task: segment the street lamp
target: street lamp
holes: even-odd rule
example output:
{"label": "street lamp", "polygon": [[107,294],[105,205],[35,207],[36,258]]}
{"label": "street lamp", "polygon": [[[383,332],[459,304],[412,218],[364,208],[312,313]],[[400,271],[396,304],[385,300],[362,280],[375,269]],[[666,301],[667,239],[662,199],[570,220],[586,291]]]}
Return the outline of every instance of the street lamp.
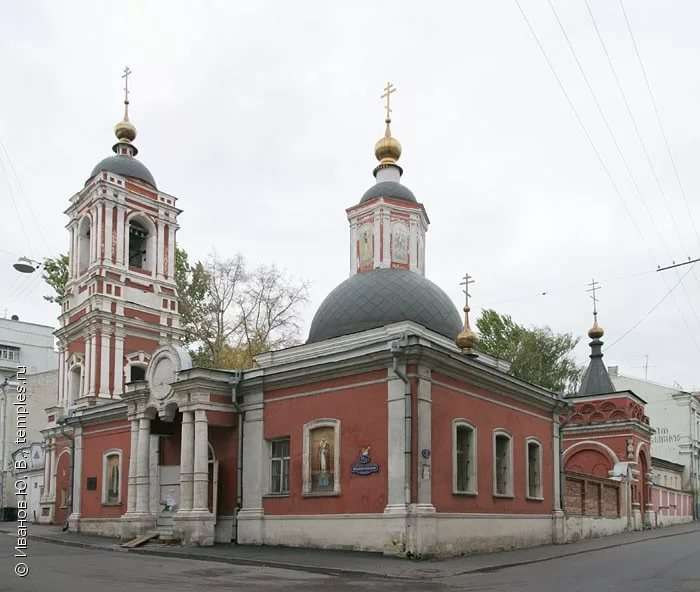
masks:
{"label": "street lamp", "polygon": [[14,269],[21,273],[25,273],[28,274],[32,273],[40,268],[42,264],[38,261],[36,261],[27,257],[20,257],[17,262],[13,265]]}

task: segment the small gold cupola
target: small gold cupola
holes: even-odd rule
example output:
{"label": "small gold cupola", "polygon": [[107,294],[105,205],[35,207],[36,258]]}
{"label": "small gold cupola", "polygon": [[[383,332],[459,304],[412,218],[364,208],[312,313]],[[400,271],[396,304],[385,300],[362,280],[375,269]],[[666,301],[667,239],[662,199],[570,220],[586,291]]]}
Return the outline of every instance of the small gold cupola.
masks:
{"label": "small gold cupola", "polygon": [[137,134],[135,126],[130,122],[128,113],[129,101],[128,78],[131,73],[130,67],[126,66],[122,77],[125,81],[125,85],[124,90],[125,94],[124,99],[124,118],[114,126],[114,132],[118,141],[113,147],[113,151],[119,155],[123,155],[134,156],[138,153],[138,149],[132,144]]}
{"label": "small gold cupola", "polygon": [[402,150],[400,142],[392,136],[390,127],[392,110],[390,106],[390,100],[391,94],[395,92],[396,88],[391,82],[387,82],[384,92],[381,96],[385,101],[385,121],[386,127],[384,136],[377,141],[375,145],[375,156],[379,162],[374,171],[375,177],[380,169],[392,166],[397,168],[402,173],[401,167],[397,163],[401,155]]}
{"label": "small gold cupola", "polygon": [[469,299],[470,295],[468,291],[469,285],[474,283],[473,277],[466,273],[461,283],[464,287],[465,301],[465,305],[463,309],[465,314],[464,326],[462,330],[456,337],[455,341],[457,346],[467,355],[471,357],[478,357],[475,348],[479,340],[478,335],[471,329],[469,321],[469,311],[470,313]]}

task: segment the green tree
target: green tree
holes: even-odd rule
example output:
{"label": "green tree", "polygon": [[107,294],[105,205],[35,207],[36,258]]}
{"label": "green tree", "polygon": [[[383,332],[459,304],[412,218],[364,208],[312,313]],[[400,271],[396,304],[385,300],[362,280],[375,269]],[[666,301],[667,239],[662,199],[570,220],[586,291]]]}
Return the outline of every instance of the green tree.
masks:
{"label": "green tree", "polygon": [[569,333],[557,334],[548,327],[536,327],[528,328],[518,324],[508,315],[502,315],[491,309],[484,309],[476,324],[480,334],[479,350],[498,359],[507,361],[510,365],[510,373],[515,377],[559,393],[571,392],[576,390],[583,369],[577,366],[572,353],[580,339]]}
{"label": "green tree", "polygon": [[53,303],[61,303],[65,296],[65,290],[69,275],[69,260],[68,255],[60,254],[54,258],[45,258],[42,266],[43,270],[42,277],[49,286],[54,290],[55,294],[44,296],[44,299]]}

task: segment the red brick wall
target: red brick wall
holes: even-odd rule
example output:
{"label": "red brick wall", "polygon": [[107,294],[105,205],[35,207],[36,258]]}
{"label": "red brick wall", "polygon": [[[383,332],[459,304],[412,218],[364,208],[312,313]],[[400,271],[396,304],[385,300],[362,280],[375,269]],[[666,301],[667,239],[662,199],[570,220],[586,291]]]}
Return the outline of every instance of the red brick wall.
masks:
{"label": "red brick wall", "polygon": [[[83,461],[81,491],[81,514],[86,517],[117,517],[126,512],[129,462],[130,456],[130,424],[124,420],[96,424],[84,427],[83,436]],[[103,453],[110,449],[117,449],[122,451],[121,473],[121,503],[117,505],[102,505],[103,470],[102,461]],[[87,477],[97,477],[97,488],[93,491],[87,491]]]}
{"label": "red brick wall", "polygon": [[[432,402],[432,501],[439,512],[550,513],[553,509],[553,476],[552,421],[545,413],[496,393],[491,393],[474,386],[460,383],[437,373],[433,373]],[[477,427],[478,483],[478,496],[453,495],[452,458],[452,421],[462,417]],[[507,430],[512,435],[513,457],[513,499],[493,497],[493,431],[498,428]],[[536,437],[542,445],[542,477],[544,501],[526,500],[526,441],[527,437]],[[467,395],[436,383],[440,383],[469,391],[473,395]]]}
{"label": "red brick wall", "polygon": [[586,475],[567,473],[565,477],[564,492],[564,509],[569,514],[582,514],[588,516],[618,517],[620,510],[619,506],[620,498],[619,483],[611,480],[591,478]]}
{"label": "red brick wall", "polygon": [[602,452],[596,449],[581,449],[570,456],[566,461],[565,466],[565,470],[573,472],[586,474],[606,478],[610,474],[607,472],[613,469],[613,464],[609,457]]}
{"label": "red brick wall", "polygon": [[[381,513],[386,505],[387,473],[387,398],[386,370],[309,384],[299,387],[281,389],[265,393],[264,422],[264,435],[266,439],[290,436],[290,496],[281,498],[268,498],[264,500],[265,513],[273,514]],[[332,497],[306,497],[302,496],[303,478],[303,427],[305,423],[318,418],[333,418],[341,421],[340,474],[341,495]],[[381,467],[379,473],[367,476],[352,475],[350,469],[352,463],[357,461],[361,447],[371,445],[371,459]],[[333,387],[340,387],[338,391],[279,400],[281,397]],[[361,386],[357,383],[376,380],[383,382]],[[264,471],[270,470],[266,464]]]}

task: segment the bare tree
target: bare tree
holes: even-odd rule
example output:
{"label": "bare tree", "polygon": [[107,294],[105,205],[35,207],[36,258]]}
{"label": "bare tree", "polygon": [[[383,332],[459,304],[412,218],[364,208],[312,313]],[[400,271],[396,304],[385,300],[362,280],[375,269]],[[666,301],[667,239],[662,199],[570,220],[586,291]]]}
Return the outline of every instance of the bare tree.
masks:
{"label": "bare tree", "polygon": [[[308,287],[306,283],[298,283],[289,278],[275,266],[261,266],[248,273],[243,256],[239,254],[229,259],[221,259],[213,253],[203,267],[206,274],[206,289],[197,293],[197,298],[190,299],[185,329],[191,346],[195,348],[195,364],[216,368],[249,367],[253,365],[255,356],[261,352],[290,346],[299,343],[301,327],[300,308],[308,299]],[[179,288],[179,293],[188,293],[188,285],[183,283]]]}

